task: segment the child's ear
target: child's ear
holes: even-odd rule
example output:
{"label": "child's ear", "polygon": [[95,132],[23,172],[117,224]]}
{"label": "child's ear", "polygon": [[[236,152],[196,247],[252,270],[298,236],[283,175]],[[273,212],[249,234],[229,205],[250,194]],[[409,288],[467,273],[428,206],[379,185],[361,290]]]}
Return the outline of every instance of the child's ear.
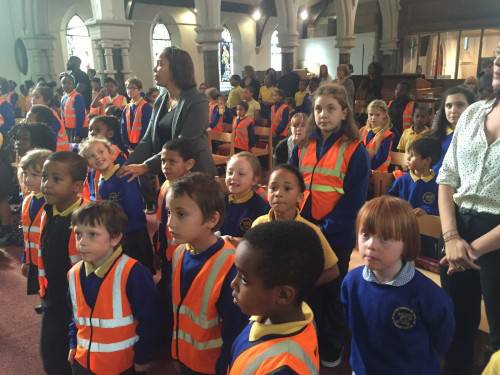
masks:
{"label": "child's ear", "polygon": [[279,286],[279,290],[276,303],[280,305],[289,305],[294,303],[297,297],[297,291],[294,287],[287,285],[283,285],[285,286]]}
{"label": "child's ear", "polygon": [[78,194],[82,193],[83,189],[84,181],[73,181],[73,189],[74,193]]}
{"label": "child's ear", "polygon": [[111,237],[111,243],[113,247],[115,247],[119,244],[123,237],[123,234],[121,233],[113,237]]}
{"label": "child's ear", "polygon": [[185,165],[187,170],[191,171],[192,167],[193,168],[195,164],[195,159],[191,158],[186,161],[185,160]]}
{"label": "child's ear", "polygon": [[207,221],[205,222],[211,230],[216,227],[219,222],[221,215],[218,211],[215,211]]}

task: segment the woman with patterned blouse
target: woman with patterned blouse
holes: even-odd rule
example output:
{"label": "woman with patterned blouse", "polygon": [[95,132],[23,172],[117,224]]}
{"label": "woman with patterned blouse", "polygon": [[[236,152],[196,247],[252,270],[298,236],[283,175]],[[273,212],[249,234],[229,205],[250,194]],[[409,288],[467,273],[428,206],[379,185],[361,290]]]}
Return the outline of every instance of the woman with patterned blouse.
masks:
{"label": "woman with patterned blouse", "polygon": [[474,103],[463,112],[456,126],[452,141],[444,159],[437,181],[439,185],[439,207],[444,243],[445,256],[442,260],[441,282],[443,287],[451,296],[455,305],[456,333],[446,361],[445,374],[470,374],[472,370],[474,341],[481,317],[481,296],[484,300],[490,331],[491,345],[495,351],[500,350],[500,101],[500,50],[495,60],[493,80],[493,94],[489,99]]}

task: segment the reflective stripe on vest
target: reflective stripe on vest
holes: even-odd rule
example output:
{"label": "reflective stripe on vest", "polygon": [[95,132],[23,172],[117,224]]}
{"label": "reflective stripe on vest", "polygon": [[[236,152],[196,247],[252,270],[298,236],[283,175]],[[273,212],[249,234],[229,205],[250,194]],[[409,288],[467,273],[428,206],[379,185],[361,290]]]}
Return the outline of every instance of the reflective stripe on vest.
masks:
{"label": "reflective stripe on vest", "polygon": [[415,102],[411,101],[405,106],[405,108],[403,112],[403,131],[411,127],[413,114],[414,107],[414,103]]}
{"label": "reflective stripe on vest", "polygon": [[276,111],[275,106],[276,105],[272,105],[271,112],[271,128],[274,135],[285,137],[288,133],[288,126],[285,126],[285,127],[280,134],[276,134],[276,131],[282,119],[283,113],[285,109],[285,108],[289,108],[287,104],[281,104],[279,108]]}
{"label": "reflective stripe on vest", "polygon": [[179,245],[174,254],[172,264],[172,301],[174,313],[174,327],[172,339],[172,356],[194,371],[211,374],[215,372],[216,361],[220,355],[220,350],[222,345],[221,322],[216,306],[217,301],[220,295],[223,282],[234,263],[234,249],[232,245],[225,242],[223,248],[209,258],[202,267],[191,284],[184,298],[181,297],[180,290],[182,263],[186,250],[184,245]]}
{"label": "reflective stripe on vest", "polygon": [[77,338],[77,346],[88,348],[90,343],[90,353],[110,353],[119,351],[127,349],[133,347],[138,340],[140,340],[138,336],[129,339],[109,344],[92,342],[92,343],[88,340]]}
{"label": "reflective stripe on vest", "polygon": [[233,139],[234,147],[242,150],[249,151],[249,146],[248,127],[253,125],[253,119],[247,116],[239,121],[237,117],[234,118],[232,126],[234,135],[234,141]]}
{"label": "reflective stripe on vest", "polygon": [[[218,103],[216,102],[209,104],[209,121],[212,122],[213,120],[214,112],[217,107],[217,112],[218,110]],[[219,118],[217,124],[211,129],[214,131],[223,132],[223,125],[222,127],[223,121],[223,116],[219,114]]]}
{"label": "reflective stripe on vest", "polygon": [[29,194],[24,200],[22,206],[21,218],[25,251],[25,264],[31,264],[36,266],[38,263],[38,258],[40,242],[40,226],[44,203],[40,208],[33,219],[31,220],[29,212],[30,207],[33,200],[33,194]]}
{"label": "reflective stripe on vest", "polygon": [[[380,146],[384,140],[394,135],[390,130],[381,130],[371,138],[370,142],[367,142],[369,132],[371,130],[368,125],[366,125],[360,129],[360,137],[367,150],[371,160],[375,157],[379,150]],[[387,172],[390,164],[390,146],[386,159],[383,163],[374,170],[381,172]]]}
{"label": "reflective stripe on vest", "polygon": [[142,123],[142,109],[147,103],[142,97],[139,102],[134,106],[136,107],[132,124],[130,119],[133,102],[128,104],[125,109],[125,116],[127,133],[129,142],[135,144],[139,142],[141,137]]}
{"label": "reflective stripe on vest", "polygon": [[311,200],[311,215],[316,220],[320,220],[332,211],[344,193],[343,184],[344,179],[351,157],[359,145],[359,141],[347,141],[341,136],[327,151],[319,160],[317,160],[316,147],[316,140],[312,140],[304,147],[299,150],[299,168],[304,177],[306,185],[302,209],[310,197]]}

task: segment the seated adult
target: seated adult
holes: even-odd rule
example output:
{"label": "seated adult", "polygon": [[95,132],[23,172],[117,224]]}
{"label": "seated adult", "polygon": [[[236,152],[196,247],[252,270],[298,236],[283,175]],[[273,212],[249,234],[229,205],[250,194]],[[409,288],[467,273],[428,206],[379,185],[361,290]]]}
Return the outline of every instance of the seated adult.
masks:
{"label": "seated adult", "polygon": [[[393,128],[398,130],[397,131],[400,136],[403,131],[411,126],[411,121],[412,119],[414,102],[410,96],[410,85],[407,81],[402,81],[397,84],[395,90],[395,99],[388,102],[389,114]],[[395,144],[397,145],[397,141]]]}

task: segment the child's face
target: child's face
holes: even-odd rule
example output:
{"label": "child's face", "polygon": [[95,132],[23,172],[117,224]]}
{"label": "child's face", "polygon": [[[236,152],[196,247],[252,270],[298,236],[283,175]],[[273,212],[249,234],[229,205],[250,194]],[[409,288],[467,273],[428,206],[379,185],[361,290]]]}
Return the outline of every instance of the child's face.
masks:
{"label": "child's face", "polygon": [[265,76],[264,81],[264,85],[268,87],[270,87],[272,84],[272,78],[269,76]]}
{"label": "child's face", "polygon": [[218,101],[218,105],[223,106],[227,105],[226,104],[226,99],[225,97],[221,95],[220,97],[219,95]]}
{"label": "child's face", "polygon": [[307,88],[307,82],[308,81],[303,80],[299,81],[299,90],[301,91],[305,91]]}
{"label": "child's face", "polygon": [[176,151],[170,150],[164,150],[163,148],[160,154],[161,158],[161,165],[162,171],[166,178],[171,182],[172,182],[184,176],[189,173],[195,163],[193,159],[184,160],[180,154]]}
{"label": "child's face", "polygon": [[107,90],[108,95],[113,96],[115,96],[117,93],[117,86],[113,83],[108,82],[108,83],[105,84],[106,92]]}
{"label": "child's face", "polygon": [[153,103],[155,101],[160,94],[159,90],[154,90],[156,91],[152,91],[150,95],[150,99]]}
{"label": "child's face", "polygon": [[384,239],[377,235],[360,232],[358,234],[358,246],[360,255],[364,261],[366,266],[373,271],[383,271],[401,264],[401,259],[403,252],[404,243],[402,241],[398,241],[391,239]]}
{"label": "child's face", "polygon": [[407,158],[408,168],[412,171],[423,172],[428,172],[431,166],[431,159],[430,157],[426,158],[423,158],[420,154],[416,153],[413,149],[408,150]]}
{"label": "child's face", "polygon": [[300,190],[296,175],[284,169],[278,169],[271,174],[268,187],[268,200],[271,206],[279,216],[284,215],[294,217],[297,209],[302,202],[303,198],[303,194]]}
{"label": "child's face", "polygon": [[110,169],[114,164],[114,156],[111,150],[104,144],[100,142],[94,142],[88,149],[85,154],[85,157],[90,167],[95,169],[99,171],[106,171]]}
{"label": "child's face", "polygon": [[387,120],[387,114],[381,111],[376,109],[370,108],[368,111],[368,122],[370,127],[372,128],[383,127],[385,124]]}
{"label": "child's face", "polygon": [[108,231],[104,225],[78,224],[74,226],[74,230],[76,238],[76,245],[79,253],[84,261],[89,262],[95,267],[102,265],[107,258],[111,255],[114,249],[119,243],[122,236],[111,237]]}
{"label": "child's face", "polygon": [[420,109],[416,109],[413,115],[413,123],[416,129],[423,129],[427,126],[428,126],[430,121],[430,117],[429,113],[425,111]]}
{"label": "child's face", "polygon": [[113,136],[113,131],[109,129],[107,125],[103,122],[98,120],[92,119],[89,125],[89,132],[90,136],[94,137],[99,136],[103,137],[107,139],[111,139]]}
{"label": "child's face", "polygon": [[31,134],[27,129],[20,129],[17,133],[14,140],[14,148],[18,156],[21,157],[25,155],[28,151],[32,149],[32,145]]}
{"label": "child's face", "polygon": [[42,174],[41,190],[45,197],[47,203],[54,205],[59,208],[74,202],[79,192],[81,192],[83,183],[80,181],[73,180],[70,172],[70,168],[67,164],[57,161],[48,160],[44,164]]}
{"label": "child's face", "polygon": [[278,102],[283,98],[275,91],[273,91],[271,95],[272,100],[276,103],[277,102]]}
{"label": "child's face", "polygon": [[22,172],[23,179],[23,183],[27,190],[31,192],[37,193],[40,192],[41,187],[42,173],[40,170],[37,170],[33,167],[31,166]]}
{"label": "child's face", "polygon": [[469,105],[465,97],[461,92],[456,94],[448,95],[445,100],[445,114],[446,118],[451,125],[454,126],[456,125],[461,115]]}
{"label": "child's face", "polygon": [[135,99],[139,98],[140,96],[141,91],[140,90],[137,86],[133,84],[129,84],[126,89],[127,90],[127,94],[130,98]]}
{"label": "child's face", "polygon": [[235,266],[237,270],[237,274],[231,283],[233,302],[238,305],[243,313],[250,316],[253,315],[268,316],[272,314],[272,308],[276,305],[277,293],[276,288],[266,288],[258,272],[259,266],[258,261],[258,257],[248,241],[244,240],[239,243],[236,249],[235,256]]}
{"label": "child's face", "polygon": [[315,121],[322,134],[323,138],[339,130],[344,119],[345,121],[347,114],[347,109],[343,109],[337,99],[331,95],[322,95],[316,98],[314,109],[314,115]]}
{"label": "child's face", "polygon": [[290,126],[292,137],[294,144],[297,144],[305,140],[306,136],[306,125],[305,121],[300,118],[294,118],[291,122],[291,126]]}
{"label": "child's face", "polygon": [[74,86],[73,81],[69,78],[63,78],[61,81],[62,89],[63,87],[64,92],[69,93],[73,91],[74,90]]}
{"label": "child's face", "polygon": [[239,105],[237,105],[236,109],[236,113],[238,117],[244,117],[246,114],[246,112],[243,106]]}
{"label": "child's face", "polygon": [[34,95],[31,98],[31,104],[34,105],[47,105],[47,104],[44,99],[42,95],[39,94],[35,91]]}
{"label": "child's face", "polygon": [[250,163],[246,158],[240,157],[232,157],[229,161],[227,165],[226,174],[226,182],[228,189],[231,194],[240,195],[252,190],[253,186],[254,186],[258,183],[257,178],[254,174],[252,167]]}
{"label": "child's face", "polygon": [[168,219],[167,224],[172,237],[176,243],[196,243],[201,239],[212,234],[215,225],[213,221],[204,219],[201,209],[193,199],[186,194],[176,197],[169,191],[166,196],[165,200],[168,213]]}

